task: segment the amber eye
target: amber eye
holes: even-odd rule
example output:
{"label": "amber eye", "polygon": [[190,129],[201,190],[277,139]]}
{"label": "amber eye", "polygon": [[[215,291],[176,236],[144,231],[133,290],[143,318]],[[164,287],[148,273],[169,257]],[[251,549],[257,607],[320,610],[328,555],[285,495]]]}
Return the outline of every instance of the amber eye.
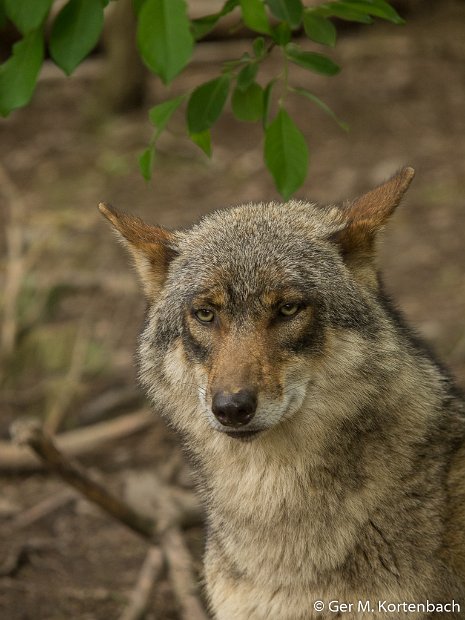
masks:
{"label": "amber eye", "polygon": [[291,317],[295,315],[299,311],[299,307],[298,304],[294,303],[288,303],[281,305],[279,308],[279,312],[282,316],[287,317]]}
{"label": "amber eye", "polygon": [[203,323],[209,323],[213,321],[214,317],[215,316],[213,311],[207,308],[202,308],[200,309],[195,311],[194,313],[198,320],[202,322]]}

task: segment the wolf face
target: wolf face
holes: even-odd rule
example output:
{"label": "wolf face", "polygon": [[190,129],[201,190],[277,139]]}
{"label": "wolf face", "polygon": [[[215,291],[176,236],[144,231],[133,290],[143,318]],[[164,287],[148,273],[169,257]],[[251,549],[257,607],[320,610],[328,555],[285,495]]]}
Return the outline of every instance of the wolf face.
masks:
{"label": "wolf face", "polygon": [[[209,429],[231,439],[254,440],[294,416],[306,401],[306,410],[313,400],[320,403],[326,398],[325,390],[344,386],[367,365],[363,353],[378,332],[383,319],[373,298],[377,286],[373,252],[375,234],[396,206],[412,178],[413,170],[407,168],[385,184],[353,202],[339,207],[323,207],[302,202],[249,204],[211,214],[187,232],[171,232],[151,226],[101,204],[101,211],[115,226],[134,258],[149,304],[148,317],[140,342],[140,378],[155,403],[167,409],[174,425],[188,433]],[[351,339],[358,341],[356,347],[351,347]]]}

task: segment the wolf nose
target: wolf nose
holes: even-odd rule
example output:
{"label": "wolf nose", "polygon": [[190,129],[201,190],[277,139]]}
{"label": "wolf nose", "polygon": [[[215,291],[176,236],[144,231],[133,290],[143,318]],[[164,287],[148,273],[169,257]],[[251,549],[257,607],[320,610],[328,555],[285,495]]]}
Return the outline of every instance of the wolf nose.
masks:
{"label": "wolf nose", "polygon": [[212,410],[215,416],[224,426],[233,427],[239,427],[248,424],[253,417],[257,407],[257,397],[255,391],[249,389],[245,389],[234,393],[220,391],[215,393],[212,400]]}

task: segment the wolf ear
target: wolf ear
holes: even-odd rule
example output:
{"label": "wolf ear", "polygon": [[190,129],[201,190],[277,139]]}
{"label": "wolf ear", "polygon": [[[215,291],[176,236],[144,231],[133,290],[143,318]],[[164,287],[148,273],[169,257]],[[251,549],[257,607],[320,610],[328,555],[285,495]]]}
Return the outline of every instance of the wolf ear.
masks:
{"label": "wolf ear", "polygon": [[99,203],[99,210],[113,225],[120,239],[132,255],[136,269],[140,277],[145,295],[149,298],[159,292],[165,281],[168,267],[171,261],[177,254],[175,247],[175,234],[161,227],[145,224],[141,219],[119,211],[105,203]]}
{"label": "wolf ear", "polygon": [[383,184],[355,199],[344,204],[340,210],[343,227],[330,238],[338,244],[345,259],[348,264],[355,267],[368,262],[373,258],[375,241],[377,234],[383,227],[398,205],[402,197],[408,188],[414,176],[414,169],[410,167],[405,167]]}

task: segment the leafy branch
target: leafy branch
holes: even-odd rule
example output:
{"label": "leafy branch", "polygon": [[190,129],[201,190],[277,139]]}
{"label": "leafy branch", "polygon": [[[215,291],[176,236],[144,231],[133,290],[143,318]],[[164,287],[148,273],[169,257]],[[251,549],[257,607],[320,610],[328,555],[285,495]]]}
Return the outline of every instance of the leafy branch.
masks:
{"label": "leafy branch", "polygon": [[[370,25],[376,17],[400,25],[404,21],[386,0],[335,0],[309,7],[300,0],[226,0],[219,11],[196,19],[189,19],[186,0],[132,0],[138,22],[137,37],[138,50],[145,65],[168,86],[190,63],[195,46],[215,28],[223,17],[235,11],[241,23],[256,35],[249,50],[239,58],[223,63],[219,76],[197,86],[189,92],[158,104],[148,112],[154,130],[149,144],[138,160],[144,178],[151,179],[158,140],[176,111],[185,103],[187,133],[190,139],[208,156],[212,155],[211,129],[220,117],[230,97],[233,115],[241,122],[261,122],[264,133],[264,160],[281,195],[287,200],[303,183],[307,174],[309,155],[306,139],[286,109],[287,98],[294,95],[303,96],[333,118],[344,129],[348,128],[323,101],[310,91],[290,83],[290,67],[294,65],[330,77],[339,74],[340,68],[327,53],[305,49],[296,39],[302,32],[313,45],[333,48],[338,40],[333,18]],[[0,66],[0,114],[7,116],[13,109],[26,105],[31,99],[45,54],[44,30],[54,0],[0,0],[0,27],[3,14],[22,33],[22,39],[14,45],[9,59]],[[110,0],[69,0],[54,18],[48,43],[48,51],[53,61],[69,76],[98,43],[104,23],[104,10]],[[283,70],[266,84],[259,83],[260,66],[276,47],[280,51]],[[275,109],[274,117],[270,120],[270,112]]]}

